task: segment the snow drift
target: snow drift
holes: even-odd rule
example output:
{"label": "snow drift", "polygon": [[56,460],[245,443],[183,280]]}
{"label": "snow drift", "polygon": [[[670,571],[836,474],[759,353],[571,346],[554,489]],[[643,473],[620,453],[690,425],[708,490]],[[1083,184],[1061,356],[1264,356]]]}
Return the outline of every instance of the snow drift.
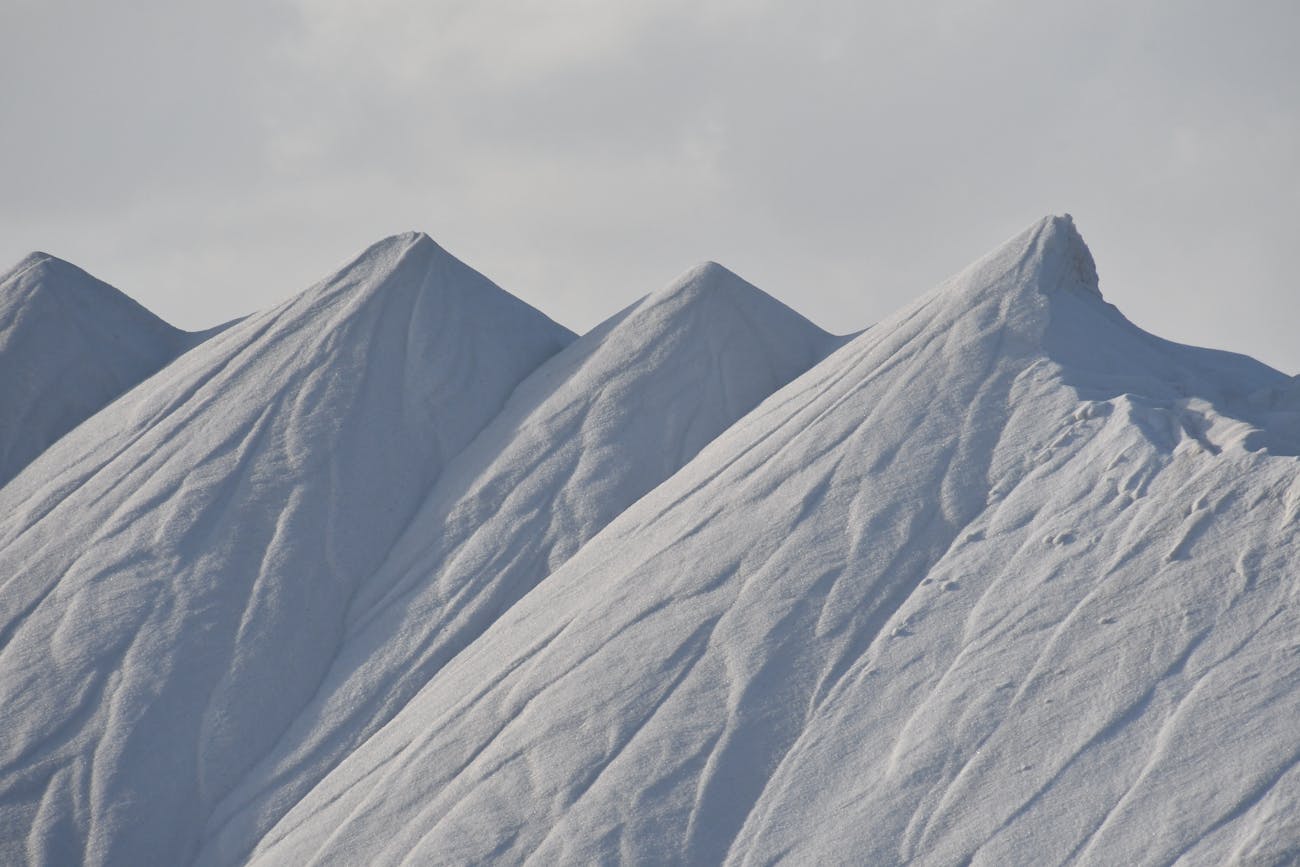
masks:
{"label": "snow drift", "polygon": [[1300,623],[1294,604],[1300,506],[1300,386],[1247,357],[1181,346],[1144,334],[1102,299],[1092,256],[1068,217],[1044,219],[908,308],[847,341],[832,338],[719,266],[704,266],[576,340],[418,236],[389,239],[301,298],[208,340],[58,441],[0,493],[0,696],[9,733],[0,743],[0,853],[6,861],[229,864],[542,863],[1288,863],[1300,855]]}

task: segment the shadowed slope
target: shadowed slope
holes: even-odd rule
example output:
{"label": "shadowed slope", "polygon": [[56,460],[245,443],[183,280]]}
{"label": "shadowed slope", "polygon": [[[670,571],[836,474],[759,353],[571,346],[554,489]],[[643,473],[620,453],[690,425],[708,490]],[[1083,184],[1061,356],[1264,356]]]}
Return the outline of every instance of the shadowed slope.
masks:
{"label": "shadowed slope", "polygon": [[360,581],[374,571],[445,465],[495,415],[519,380],[572,339],[568,332],[488,282],[421,235],[404,235],[379,242],[330,279],[270,312],[249,318],[203,344],[63,439],[0,493],[0,660],[6,733],[0,744],[0,861],[179,864],[191,857],[209,809],[269,747],[313,693],[345,632],[345,613]]}

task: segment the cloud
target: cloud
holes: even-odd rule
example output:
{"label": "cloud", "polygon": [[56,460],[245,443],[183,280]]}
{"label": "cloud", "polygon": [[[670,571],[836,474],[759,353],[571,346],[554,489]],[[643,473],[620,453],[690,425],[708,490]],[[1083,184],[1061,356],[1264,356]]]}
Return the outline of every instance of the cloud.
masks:
{"label": "cloud", "polygon": [[1297,228],[1300,68],[1287,41],[1300,19],[1288,3],[1263,2],[1243,11],[1207,2],[1045,4],[1006,0],[916,5],[897,2],[449,2],[298,0],[271,5],[238,1],[203,9],[131,2],[95,14],[61,2],[7,8],[6,30],[26,34],[1,63],[4,136],[15,143],[0,175],[9,208],[0,225],[8,259],[33,246],[56,248],[185,325],[199,325],[283,298],[383,233],[419,227],[511,290],[571,325],[584,328],[705,257],[721,260],[832,329],[853,330],[888,312],[1045,212],[1072,210],[1098,255],[1107,295],[1144,326],[1173,337],[1250,351],[1291,370],[1300,369],[1300,351],[1279,323],[1297,311],[1287,251]]}

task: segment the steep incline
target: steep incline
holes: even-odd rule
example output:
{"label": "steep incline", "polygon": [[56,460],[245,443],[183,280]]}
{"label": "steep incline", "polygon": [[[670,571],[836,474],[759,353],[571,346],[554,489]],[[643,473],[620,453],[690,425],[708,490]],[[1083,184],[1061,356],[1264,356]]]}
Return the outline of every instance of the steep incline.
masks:
{"label": "steep incline", "polygon": [[32,253],[0,279],[0,487],[61,436],[134,385],[148,377],[199,339],[175,329],[117,290],[68,263],[43,253]]}
{"label": "steep incline", "polygon": [[368,582],[350,606],[347,642],[317,696],[271,754],[215,811],[213,837],[200,862],[238,863],[277,818],[355,746],[385,723],[455,654],[622,511],[689,461],[700,449],[759,402],[843,343],[722,267],[708,263],[614,317],[552,358],[522,384],[506,407],[440,481],[376,577]]}
{"label": "steep incline", "polygon": [[345,614],[361,580],[372,574],[443,468],[497,413],[520,381],[573,336],[448,255],[424,235],[405,235],[376,244],[330,279],[273,311],[247,319],[198,347],[61,440],[0,492],[0,669],[6,735],[0,741],[0,863],[181,864],[193,856],[202,824],[213,806],[272,744],[315,691],[345,633]]}
{"label": "steep incline", "polygon": [[838,863],[848,851],[861,863],[1006,863],[1030,850],[1039,864],[1077,857],[1096,863],[1219,861],[1234,855],[1275,863],[1297,839],[1300,744],[1300,616],[1292,567],[1300,555],[1300,435],[1294,382],[1242,357],[1174,346],[1137,330],[1101,299],[1091,258],[1068,218],[1048,218],[902,313],[868,331],[765,402],[621,516],[501,618],[283,818],[261,842],[254,863],[559,862],[645,861]]}

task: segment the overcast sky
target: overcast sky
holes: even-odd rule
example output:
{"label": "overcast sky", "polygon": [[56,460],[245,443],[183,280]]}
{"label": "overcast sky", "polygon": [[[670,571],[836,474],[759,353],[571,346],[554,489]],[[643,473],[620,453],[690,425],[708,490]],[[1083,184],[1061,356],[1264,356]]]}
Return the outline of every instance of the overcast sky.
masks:
{"label": "overcast sky", "polygon": [[478,0],[227,0],[223,2],[0,0],[0,268],[39,248],[74,261],[182,327],[199,328],[272,304],[314,282],[376,238],[415,228],[554,318],[581,331],[703,259],[718,260],[834,332],[853,331],[883,316],[1046,213],[1071,212],[1097,258],[1104,294],[1139,325],[1169,338],[1247,352],[1290,373],[1300,372],[1300,285],[1293,266],[1300,240],[1300,10],[1298,2],[951,0],[936,2],[764,2],[760,0],[555,0],[513,4]]}

